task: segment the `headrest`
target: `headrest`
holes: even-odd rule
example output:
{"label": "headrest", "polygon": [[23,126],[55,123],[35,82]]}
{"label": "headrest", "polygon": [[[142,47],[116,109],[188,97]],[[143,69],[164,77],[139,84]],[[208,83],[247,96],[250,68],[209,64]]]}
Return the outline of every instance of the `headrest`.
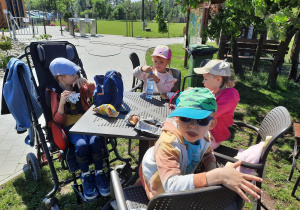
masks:
{"label": "headrest", "polygon": [[74,49],[72,46],[68,45],[66,45],[66,55],[67,59],[71,60],[71,61],[75,58],[75,54]]}
{"label": "headrest", "polygon": [[38,43],[37,48],[38,55],[40,62],[44,62],[45,60],[45,54],[43,46],[40,44],[39,45]]}

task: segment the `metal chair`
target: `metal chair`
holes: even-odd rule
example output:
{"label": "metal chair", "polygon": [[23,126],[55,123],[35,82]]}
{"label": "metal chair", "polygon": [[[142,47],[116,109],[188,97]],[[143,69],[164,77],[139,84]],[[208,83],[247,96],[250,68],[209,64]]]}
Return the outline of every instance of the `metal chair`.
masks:
{"label": "metal chair", "polygon": [[[144,82],[141,80],[136,79],[133,75],[133,80],[131,92],[136,92],[138,90],[143,91],[143,88]],[[133,67],[134,70],[137,66],[140,66],[140,62],[137,54],[135,53],[131,53],[129,56],[130,59],[132,63]]]}
{"label": "metal chair", "polygon": [[173,68],[166,68],[166,71],[170,73],[173,77],[177,79],[177,80],[174,85],[175,86],[171,89],[171,93],[172,92],[180,91],[181,79],[181,71],[179,69]]}
{"label": "metal chair", "polygon": [[[271,136],[271,140],[266,144],[261,154],[260,159],[258,164],[254,164],[243,161],[242,166],[252,169],[256,169],[256,175],[262,178],[264,177],[264,171],[268,155],[272,147],[276,142],[278,138],[283,136],[288,129],[290,128],[291,124],[291,118],[289,113],[287,109],[282,106],[278,106],[271,110],[266,116],[263,120],[259,128],[245,123],[239,122],[234,123],[240,127],[246,127],[251,129],[257,132],[256,144],[260,142],[261,140],[265,140],[267,136]],[[216,149],[214,150],[214,154],[215,154],[218,166],[221,167],[229,161],[234,162],[239,161],[233,157],[237,156],[238,150],[221,145]],[[261,202],[260,198],[257,202],[257,209],[261,209],[261,206],[265,207]],[[261,183],[257,181],[256,186],[261,188]]]}
{"label": "metal chair", "polygon": [[223,209],[241,209],[245,203],[242,199],[238,194],[223,186],[215,186],[205,187],[193,190],[176,192],[166,193],[159,194],[149,201],[146,194],[144,189],[141,185],[137,186],[132,186],[122,189],[117,172],[113,170],[111,173],[111,197],[116,200],[117,205],[119,210],[136,209],[162,209],[166,210],[197,209],[216,209],[214,210]]}
{"label": "metal chair", "polygon": [[[291,179],[293,175],[295,169],[297,169],[296,162],[297,164],[297,159],[299,158],[300,152],[300,148],[299,150],[300,144],[300,123],[294,122],[293,125],[293,127],[295,139],[294,149],[292,155],[289,157],[292,158],[292,168],[289,176],[288,181],[291,181]],[[300,176],[299,176],[296,181],[291,194],[294,198],[295,197],[295,193],[300,182]]]}

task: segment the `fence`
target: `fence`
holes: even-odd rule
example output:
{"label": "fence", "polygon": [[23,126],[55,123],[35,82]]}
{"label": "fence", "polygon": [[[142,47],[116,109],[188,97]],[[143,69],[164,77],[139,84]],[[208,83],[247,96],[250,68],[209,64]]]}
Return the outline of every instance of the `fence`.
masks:
{"label": "fence", "polygon": [[13,32],[13,38],[16,39],[16,35],[35,35],[39,34],[38,27],[38,19],[29,17],[13,17],[11,13],[9,11],[7,14],[6,12],[7,25],[8,23],[9,30]]}

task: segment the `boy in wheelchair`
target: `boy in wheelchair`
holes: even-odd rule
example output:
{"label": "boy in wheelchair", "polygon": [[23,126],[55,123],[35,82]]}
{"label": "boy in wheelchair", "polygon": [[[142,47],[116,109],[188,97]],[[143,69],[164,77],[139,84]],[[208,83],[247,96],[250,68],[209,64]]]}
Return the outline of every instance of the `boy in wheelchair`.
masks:
{"label": "boy in wheelchair", "polygon": [[[89,99],[93,98],[93,92],[95,88],[95,85],[84,78],[79,78],[78,72],[81,68],[74,63],[67,59],[61,57],[53,60],[50,64],[50,70],[55,79],[59,83],[51,84],[46,89],[50,92],[51,106],[53,121],[62,126],[68,137],[70,142],[75,145],[75,155],[82,173],[81,174],[81,180],[82,182],[84,195],[86,199],[95,199],[98,195],[97,189],[103,197],[109,195],[110,189],[108,176],[103,169],[103,160],[104,156],[108,154],[105,144],[105,139],[94,136],[72,134],[68,133],[70,129],[78,120],[90,106]],[[90,157],[92,153],[92,158],[95,168],[95,173],[93,174],[89,171]],[[80,93],[79,98],[74,97],[74,93]]]}
{"label": "boy in wheelchair", "polygon": [[[177,191],[190,190],[207,186],[222,184],[228,188],[238,193],[245,201],[250,202],[245,193],[257,198],[261,197],[256,193],[261,193],[260,189],[247,180],[253,181],[262,182],[261,178],[241,173],[234,169],[241,165],[242,161],[237,162],[224,168],[216,168],[215,158],[213,154],[208,131],[212,129],[216,123],[214,116],[217,109],[217,104],[215,98],[208,88],[192,88],[185,91],[179,96],[175,110],[168,117],[174,117],[174,121],[165,121],[163,127],[163,131],[155,146],[150,148],[143,157],[139,172],[141,181],[149,199],[161,193]],[[202,163],[206,172],[196,174],[195,170],[200,163]]]}

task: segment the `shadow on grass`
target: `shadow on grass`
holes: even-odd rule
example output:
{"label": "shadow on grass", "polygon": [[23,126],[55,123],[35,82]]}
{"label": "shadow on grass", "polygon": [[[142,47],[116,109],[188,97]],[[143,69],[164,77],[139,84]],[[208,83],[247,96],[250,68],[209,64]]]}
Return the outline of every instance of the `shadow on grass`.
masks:
{"label": "shadow on grass", "polygon": [[[52,176],[49,169],[44,169],[43,167],[42,172],[42,177],[39,181],[34,181],[29,170],[25,171],[25,176],[20,176],[14,180],[13,179],[12,185],[15,189],[17,194],[21,197],[23,206],[24,204],[27,209],[44,209],[43,201],[48,193],[53,189],[54,183],[52,179]],[[55,195],[58,199],[58,205],[60,209],[101,209],[110,199],[110,197],[101,197],[100,199],[86,203],[77,204],[76,194],[74,192],[70,184],[65,186],[60,186],[58,191]]]}

